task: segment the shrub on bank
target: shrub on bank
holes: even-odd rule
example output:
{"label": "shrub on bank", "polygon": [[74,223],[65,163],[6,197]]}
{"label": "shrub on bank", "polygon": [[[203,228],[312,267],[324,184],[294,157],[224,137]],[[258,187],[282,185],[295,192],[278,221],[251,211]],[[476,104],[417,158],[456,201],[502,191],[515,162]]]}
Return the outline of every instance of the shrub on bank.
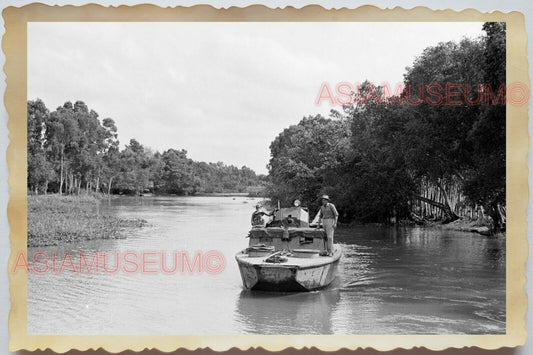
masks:
{"label": "shrub on bank", "polygon": [[55,245],[82,240],[99,239],[116,239],[125,237],[123,232],[127,228],[145,226],[146,221],[139,219],[122,219],[110,214],[102,212],[99,205],[101,200],[96,197],[89,195],[70,196],[50,195],[28,196],[28,238],[27,243],[28,247]]}

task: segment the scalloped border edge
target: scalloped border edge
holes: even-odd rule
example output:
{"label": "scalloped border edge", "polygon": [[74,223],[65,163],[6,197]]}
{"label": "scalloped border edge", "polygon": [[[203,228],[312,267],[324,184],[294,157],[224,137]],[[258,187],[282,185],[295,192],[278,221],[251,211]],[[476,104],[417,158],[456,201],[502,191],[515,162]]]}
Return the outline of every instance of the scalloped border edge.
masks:
{"label": "scalloped border edge", "polygon": [[521,81],[530,88],[527,57],[527,38],[524,15],[516,11],[505,13],[498,11],[483,13],[471,8],[460,11],[450,10],[434,10],[421,6],[405,9],[398,6],[386,10],[370,4],[354,8],[327,9],[319,5],[308,5],[298,8],[291,6],[273,8],[262,5],[252,5],[245,7],[216,8],[210,5],[163,7],[151,4],[104,6],[96,4],[53,6],[36,3],[18,7],[11,6],[3,10],[6,31],[2,41],[2,49],[6,57],[4,68],[7,86],[4,96],[4,103],[9,117],[8,126],[10,142],[7,151],[9,195],[8,216],[10,227],[11,253],[8,262],[11,307],[9,315],[9,351],[47,349],[60,353],[70,350],[102,349],[114,353],[126,350],[139,351],[150,349],[168,352],[180,349],[193,350],[207,348],[218,352],[233,349],[245,350],[261,348],[270,351],[289,349],[317,348],[324,351],[367,348],[383,351],[421,347],[432,350],[441,350],[449,348],[475,347],[493,349],[523,345],[527,338],[525,323],[527,304],[525,266],[528,254],[526,210],[529,196],[527,158],[529,143],[528,126],[528,105],[517,107],[507,106],[507,202],[508,214],[506,272],[507,333],[503,335],[228,335],[130,335],[126,336],[110,335],[28,335],[26,322],[27,298],[27,275],[23,273],[11,274],[15,256],[20,251],[26,252],[27,215],[26,176],[26,88],[27,82],[26,23],[33,21],[201,21],[294,21],[328,22],[333,21],[388,22],[431,21],[453,22],[470,21],[507,21],[507,82]]}

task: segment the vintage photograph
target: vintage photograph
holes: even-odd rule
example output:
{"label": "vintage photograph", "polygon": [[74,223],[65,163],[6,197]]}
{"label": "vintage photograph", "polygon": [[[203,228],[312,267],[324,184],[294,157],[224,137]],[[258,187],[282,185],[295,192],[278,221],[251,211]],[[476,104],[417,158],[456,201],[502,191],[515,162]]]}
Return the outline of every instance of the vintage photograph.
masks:
{"label": "vintage photograph", "polygon": [[17,255],[13,272],[27,271],[27,334],[125,335],[144,334],[398,334],[506,334],[506,22],[31,22],[27,28],[27,254]]}

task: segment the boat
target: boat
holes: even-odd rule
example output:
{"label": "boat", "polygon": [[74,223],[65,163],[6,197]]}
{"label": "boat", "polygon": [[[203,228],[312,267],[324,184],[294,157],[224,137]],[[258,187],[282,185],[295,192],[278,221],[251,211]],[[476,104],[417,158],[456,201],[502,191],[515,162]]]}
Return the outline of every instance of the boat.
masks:
{"label": "boat", "polygon": [[263,226],[253,226],[248,235],[249,243],[248,247],[237,253],[235,257],[238,264],[244,288],[252,290],[256,290],[286,292],[311,291],[327,287],[336,277],[337,267],[342,255],[341,245],[334,244],[332,253],[326,254],[326,234],[322,228],[314,228],[309,225],[309,215],[308,210],[296,203],[294,207],[280,208],[275,212],[273,221]]}

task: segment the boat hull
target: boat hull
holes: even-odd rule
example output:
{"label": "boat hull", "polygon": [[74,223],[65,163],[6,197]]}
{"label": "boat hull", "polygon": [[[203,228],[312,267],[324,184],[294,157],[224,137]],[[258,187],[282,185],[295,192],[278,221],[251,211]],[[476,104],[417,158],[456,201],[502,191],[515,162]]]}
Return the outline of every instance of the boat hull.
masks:
{"label": "boat hull", "polygon": [[335,245],[333,256],[329,256],[306,259],[302,258],[288,257],[286,262],[282,263],[268,263],[264,261],[265,257],[249,257],[243,252],[237,254],[236,257],[244,287],[248,289],[269,291],[286,292],[311,291],[323,288],[327,286],[335,279],[337,267],[341,256],[341,246]]}

